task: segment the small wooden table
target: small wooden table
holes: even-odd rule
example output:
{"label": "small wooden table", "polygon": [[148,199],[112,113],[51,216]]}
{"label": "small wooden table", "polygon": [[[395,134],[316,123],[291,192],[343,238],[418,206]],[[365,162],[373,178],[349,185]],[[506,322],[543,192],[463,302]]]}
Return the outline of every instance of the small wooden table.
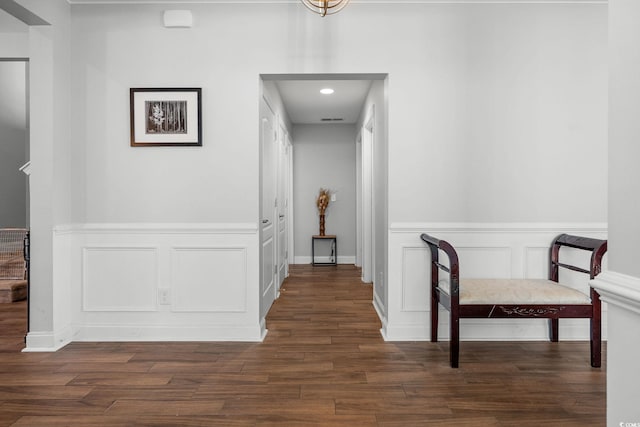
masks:
{"label": "small wooden table", "polygon": [[[329,265],[333,266],[337,265],[337,239],[336,235],[326,235],[322,236],[318,235],[312,235],[312,266],[321,265]],[[316,262],[315,257],[315,248],[317,240],[323,241],[328,239],[331,243],[331,249],[330,262]]]}

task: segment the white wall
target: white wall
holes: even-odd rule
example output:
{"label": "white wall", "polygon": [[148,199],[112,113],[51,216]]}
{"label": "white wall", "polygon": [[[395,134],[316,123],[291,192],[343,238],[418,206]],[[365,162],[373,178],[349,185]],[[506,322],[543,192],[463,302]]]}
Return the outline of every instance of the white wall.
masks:
{"label": "white wall", "polygon": [[610,269],[640,278],[640,264],[636,253],[640,245],[640,205],[633,202],[640,188],[640,174],[637,160],[640,156],[640,146],[637,142],[637,138],[640,134],[640,124],[637,118],[640,107],[640,81],[636,78],[640,69],[640,54],[638,50],[640,29],[630,23],[640,15],[640,5],[636,2],[615,0],[610,3],[610,77],[609,81],[610,101],[609,161],[610,165],[609,182],[609,215],[611,219],[610,233],[612,260]]}
{"label": "white wall", "polygon": [[610,270],[600,275],[593,284],[609,304],[609,340],[607,350],[607,426],[631,425],[640,422],[640,408],[637,403],[637,385],[640,380],[640,367],[637,356],[640,352],[640,264],[638,260],[638,248],[640,244],[640,207],[636,201],[640,188],[640,172],[638,168],[640,127],[638,120],[640,112],[640,83],[637,77],[640,72],[640,29],[637,24],[640,14],[640,3],[632,0],[609,0],[609,211],[610,231],[609,244]]}
{"label": "white wall", "polygon": [[[606,90],[606,5],[528,4],[479,5],[425,7],[425,14],[418,13],[395,33],[399,38],[423,40],[421,53],[412,57],[410,49],[395,48],[405,55],[396,66],[406,68],[407,75],[389,74],[390,94],[390,222],[407,222],[425,219],[438,222],[503,222],[606,221]],[[399,78],[411,83],[413,94],[398,93]],[[413,21],[425,24],[419,32]]]}
{"label": "white wall", "polygon": [[[255,49],[253,38],[244,25],[238,26],[237,15],[226,16],[229,6],[199,5],[193,7],[196,25],[194,29],[167,29],[162,26],[162,13],[166,6],[148,5],[74,6],[74,95],[74,112],[83,125],[75,137],[86,171],[86,179],[77,184],[80,205],[78,221],[94,223],[112,222],[203,223],[256,221],[258,214],[258,177],[257,104],[259,97],[259,72],[269,70],[256,68],[257,57],[247,61],[244,57]],[[128,93],[130,87],[202,87],[203,147],[173,147],[133,148],[129,145]]]}
{"label": "white wall", "polygon": [[[606,222],[605,203],[594,203],[591,195],[606,196],[606,46],[606,4],[383,4],[356,2],[331,19],[320,19],[297,4],[190,4],[195,24],[194,29],[163,29],[161,18],[165,4],[72,5],[71,51],[64,46],[68,38],[63,29],[37,30],[29,48],[52,45],[54,54],[43,64],[55,68],[49,88],[33,87],[46,95],[41,116],[51,120],[31,138],[41,170],[33,202],[38,204],[39,263],[56,265],[56,277],[81,277],[77,259],[82,251],[83,226],[65,228],[55,245],[48,236],[56,225],[71,223],[88,224],[113,245],[127,247],[130,229],[161,223],[161,229],[186,230],[194,224],[206,224],[205,228],[237,230],[236,224],[256,230],[259,217],[259,175],[258,108],[260,73],[388,73],[388,220],[390,228],[407,229],[412,223],[487,222],[502,224],[514,222]],[[203,88],[203,147],[133,148],[129,146],[128,89],[146,87],[194,86]],[[53,286],[36,286],[34,326],[44,332],[53,326]],[[393,307],[391,291],[403,278],[391,267],[383,282],[387,288],[390,326],[401,327],[400,307]],[[255,265],[247,266],[247,293],[257,292]],[[45,11],[67,3],[34,0],[23,3]],[[388,260],[394,259],[404,250],[389,237]],[[52,268],[44,268],[33,277],[43,284],[50,282]],[[246,244],[242,233],[231,233],[224,245]],[[66,112],[70,84],[73,123]],[[71,147],[66,146],[65,129],[71,129]],[[68,302],[75,311],[78,297],[72,294]],[[53,247],[66,248],[52,259]],[[177,315],[167,317],[168,324],[179,321]],[[253,321],[258,324],[257,306],[247,306],[256,311]]]}
{"label": "white wall", "polygon": [[[164,5],[74,5],[74,107],[86,131],[77,137],[86,147],[85,222],[156,221],[240,221],[256,219],[257,146],[252,112],[255,108],[259,72],[347,72],[366,70],[389,71],[390,123],[390,220],[403,222],[424,219],[439,221],[605,221],[605,205],[590,202],[591,194],[606,194],[606,118],[606,6],[597,4],[417,5],[392,6],[355,4],[330,20],[319,20],[297,5],[192,5],[196,27],[184,30],[163,29],[160,18]],[[127,98],[129,86],[203,86],[204,147],[192,149],[131,149],[128,144]],[[454,167],[457,173],[448,186],[432,185]],[[315,43],[327,34],[340,38],[341,44]],[[135,167],[144,163],[145,175],[140,178]],[[175,180],[187,166],[192,173]],[[439,200],[439,209],[431,210],[431,200]],[[569,189],[573,195],[569,203],[564,197]],[[440,157],[426,168],[423,162]],[[588,176],[577,171],[589,169]]]}
{"label": "white wall", "polygon": [[[326,212],[326,234],[333,234],[337,235],[338,255],[338,262],[351,264],[355,262],[356,184],[356,153],[355,149],[356,131],[354,124],[329,124],[307,125],[298,124],[293,126],[293,154],[294,230],[296,263],[311,263],[311,236],[319,233],[319,218],[315,202],[320,188],[326,188],[336,195],[336,201],[331,201]],[[327,248],[321,248],[318,242],[316,255],[328,255]]]}
{"label": "white wall", "polygon": [[28,26],[22,22],[0,9],[0,18],[2,22],[0,26],[0,58],[28,58],[29,47]]}
{"label": "white wall", "polygon": [[27,215],[26,211],[27,203],[27,176],[18,170],[27,161],[27,149],[28,143],[26,93],[27,66],[25,61],[0,61],[0,114],[0,227],[25,227],[27,223]]}

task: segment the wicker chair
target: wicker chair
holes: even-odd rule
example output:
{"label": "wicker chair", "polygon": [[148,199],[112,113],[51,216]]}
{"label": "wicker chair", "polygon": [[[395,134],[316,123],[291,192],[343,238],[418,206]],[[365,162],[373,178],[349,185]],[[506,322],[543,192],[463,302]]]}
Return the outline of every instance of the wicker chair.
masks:
{"label": "wicker chair", "polygon": [[27,298],[27,269],[24,250],[24,243],[27,233],[27,229],[11,228],[0,229],[0,303],[9,303]]}

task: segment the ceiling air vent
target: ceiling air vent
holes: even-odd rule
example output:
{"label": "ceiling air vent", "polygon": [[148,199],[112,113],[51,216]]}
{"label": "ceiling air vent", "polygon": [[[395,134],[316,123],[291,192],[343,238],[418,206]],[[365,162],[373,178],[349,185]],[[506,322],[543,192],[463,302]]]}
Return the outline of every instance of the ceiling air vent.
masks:
{"label": "ceiling air vent", "polygon": [[337,122],[344,121],[344,119],[342,118],[321,118],[321,121],[324,122]]}

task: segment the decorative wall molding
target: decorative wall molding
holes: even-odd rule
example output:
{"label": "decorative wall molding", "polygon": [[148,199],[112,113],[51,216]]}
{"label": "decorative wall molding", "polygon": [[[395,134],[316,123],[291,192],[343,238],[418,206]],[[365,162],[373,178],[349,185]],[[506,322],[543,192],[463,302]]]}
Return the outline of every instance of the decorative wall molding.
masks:
{"label": "decorative wall molding", "polygon": [[181,340],[215,341],[222,340],[245,341],[260,341],[266,333],[265,324],[259,317],[259,248],[257,223],[171,224],[133,224],[70,224],[56,227],[53,232],[54,252],[54,282],[57,331],[32,331],[27,338],[27,351],[54,351],[72,341],[156,341]]}
{"label": "decorative wall molding", "polygon": [[640,315],[640,278],[635,277],[611,271],[604,271],[591,282],[591,285],[600,293],[602,300],[610,304],[626,309]]}
{"label": "decorative wall molding", "polygon": [[428,249],[419,247],[403,247],[402,259],[403,263],[402,269],[403,273],[402,278],[402,299],[401,312],[425,312],[424,301],[429,299],[429,290],[428,286],[412,286],[413,283],[418,283],[425,277],[429,276],[429,264],[421,262],[428,254]]}
{"label": "decorative wall molding", "polygon": [[512,233],[516,232],[523,233],[554,233],[558,234],[563,233],[606,233],[608,228],[607,223],[510,223],[427,223],[410,222],[412,223],[392,223],[389,228],[391,233],[420,233],[431,230],[437,230],[438,232],[455,233]]}
{"label": "decorative wall molding", "polygon": [[219,246],[181,246],[171,248],[172,275],[170,288],[171,304],[171,312],[238,312],[243,313],[247,311],[246,291],[248,286],[247,279],[247,247]]}
{"label": "decorative wall molding", "polygon": [[[428,223],[395,223],[390,226],[389,241],[388,305],[382,333],[386,340],[426,340],[430,338],[430,285],[429,250],[418,236],[425,232],[450,242],[457,248],[461,263],[461,277],[495,278],[548,278],[548,249],[551,242],[557,235],[563,233],[576,234],[599,238],[607,238],[607,225],[600,223]],[[549,337],[546,319],[463,319],[462,340],[544,340]],[[588,339],[588,325],[581,319],[563,319],[560,323],[560,339],[579,340]],[[589,289],[588,277],[569,272],[560,277],[570,285],[586,293]],[[443,340],[448,338],[448,313],[443,311],[440,317],[439,331]],[[561,256],[571,258],[582,255],[571,249],[562,251]],[[603,309],[603,329],[606,335],[606,303]]]}
{"label": "decorative wall molding", "polygon": [[[257,224],[80,224],[57,227],[54,233],[54,287],[58,289],[56,307],[63,307],[57,331],[32,331],[27,338],[27,351],[53,351],[71,341],[120,340],[219,340],[260,341],[266,332],[264,319],[259,319],[259,241]],[[606,224],[501,224],[395,223],[389,230],[389,264],[386,301],[375,295],[373,304],[382,322],[382,333],[386,340],[425,340],[429,338],[429,297],[428,286],[430,270],[426,268],[427,249],[419,238],[420,233],[427,232],[450,241],[460,249],[463,277],[478,274],[517,277],[546,277],[546,248],[556,235],[563,232],[606,238]],[[114,299],[103,307],[96,303],[102,292],[109,292],[111,269],[132,252],[142,257],[147,284],[154,282],[153,291],[143,288],[148,302],[162,290],[169,290],[168,302],[157,301],[153,310],[147,311],[151,304],[138,304],[138,309]],[[500,319],[465,320],[461,338],[468,340],[491,340],[546,339],[546,324],[544,320],[513,321]],[[622,295],[625,305],[640,310],[637,279],[606,271],[594,282],[608,302]],[[223,284],[204,281],[185,285],[190,280],[185,271],[195,267],[194,278],[198,280],[216,273],[197,267],[208,260],[224,267]],[[561,321],[560,339],[586,339],[589,331],[578,319]],[[83,296],[87,286],[97,286],[97,291],[86,306]],[[443,315],[439,327],[444,340],[447,336],[447,316]],[[204,306],[195,307],[194,302],[201,293],[206,299]],[[184,289],[187,299],[175,304]],[[220,303],[209,303],[218,295]],[[180,261],[177,255],[187,257]]]}
{"label": "decorative wall molding", "polygon": [[83,224],[67,224],[54,227],[54,233],[59,235],[71,233],[76,234],[96,234],[100,233],[111,234],[192,234],[252,234],[257,233],[258,229],[257,223],[146,223],[87,223]]}
{"label": "decorative wall molding", "polygon": [[157,311],[156,297],[158,285],[158,246],[83,246],[82,251],[81,269],[82,273],[81,291],[82,299],[82,310],[88,312],[106,312],[110,311],[127,312]]}

